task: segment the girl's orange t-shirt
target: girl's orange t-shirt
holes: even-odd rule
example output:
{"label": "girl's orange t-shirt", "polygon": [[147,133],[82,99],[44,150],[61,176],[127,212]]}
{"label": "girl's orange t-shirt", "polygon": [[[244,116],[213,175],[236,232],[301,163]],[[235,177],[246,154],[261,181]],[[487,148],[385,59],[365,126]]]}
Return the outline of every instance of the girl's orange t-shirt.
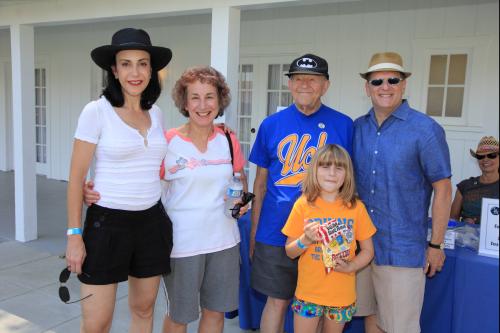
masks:
{"label": "girl's orange t-shirt", "polygon": [[[343,238],[350,245],[348,257],[349,261],[355,256],[356,240],[365,240],[373,236],[376,231],[363,203],[358,200],[354,208],[347,208],[340,199],[332,203],[327,202],[318,197],[313,204],[309,204],[303,195],[296,202],[282,231],[287,237],[298,238],[304,233],[304,223],[315,222],[325,223],[336,218],[339,230],[342,230]],[[298,264],[298,280],[295,295],[300,300],[326,306],[347,306],[352,304],[356,301],[355,284],[355,273],[326,272],[322,259],[322,249],[320,241],[308,247],[306,251],[300,256]]]}

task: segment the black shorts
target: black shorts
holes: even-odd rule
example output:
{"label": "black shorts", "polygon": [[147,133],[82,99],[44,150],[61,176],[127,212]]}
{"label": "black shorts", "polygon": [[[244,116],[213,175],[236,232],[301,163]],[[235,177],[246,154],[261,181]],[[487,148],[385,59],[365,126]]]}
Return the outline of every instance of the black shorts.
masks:
{"label": "black shorts", "polygon": [[104,285],[126,281],[129,275],[138,278],[143,278],[170,273],[170,255],[172,247],[172,224],[163,207],[163,203],[159,202],[150,208],[140,211],[130,211],[106,208],[94,204],[87,209],[83,237],[87,254],[82,267],[83,274],[78,276],[82,283],[94,285]]}
{"label": "black shorts", "polygon": [[251,284],[252,288],[265,295],[275,298],[285,300],[289,300],[293,298],[297,284],[298,268],[298,258],[292,260],[286,255],[285,246],[274,246],[256,242],[252,260],[251,277]]}

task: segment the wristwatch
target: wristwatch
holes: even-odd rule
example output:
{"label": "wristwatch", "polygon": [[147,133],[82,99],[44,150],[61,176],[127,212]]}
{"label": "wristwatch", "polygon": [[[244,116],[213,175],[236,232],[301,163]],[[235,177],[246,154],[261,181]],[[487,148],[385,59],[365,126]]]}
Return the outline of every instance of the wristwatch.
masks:
{"label": "wristwatch", "polygon": [[428,245],[429,247],[442,250],[445,248],[444,243],[436,244],[431,243],[433,242],[429,242]]}

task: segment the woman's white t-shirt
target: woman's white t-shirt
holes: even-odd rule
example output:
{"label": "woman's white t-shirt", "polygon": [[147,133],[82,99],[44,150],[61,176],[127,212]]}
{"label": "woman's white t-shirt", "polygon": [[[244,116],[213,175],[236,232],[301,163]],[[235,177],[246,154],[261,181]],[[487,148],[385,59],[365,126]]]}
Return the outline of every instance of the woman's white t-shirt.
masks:
{"label": "woman's white t-shirt", "polygon": [[[230,248],[239,243],[240,239],[239,230],[235,219],[227,217],[224,213],[224,195],[233,171],[228,141],[223,131],[216,127],[213,135],[208,139],[207,151],[203,153],[199,151],[190,139],[180,134],[177,129],[170,129],[166,135],[168,143],[167,155],[165,159],[165,170],[166,190],[162,199],[168,214],[172,221],[174,243],[171,258],[186,257],[215,252]],[[241,170],[245,164],[240,146],[235,136],[231,134],[234,156],[234,170]]]}
{"label": "woman's white t-shirt", "polygon": [[159,171],[167,150],[167,143],[163,132],[160,109],[155,105],[148,111],[151,119],[151,126],[145,139],[138,130],[131,127],[122,120],[105,97],[101,97],[100,99],[89,103],[85,106],[79,118],[74,138],[92,143],[97,145],[95,153],[95,190],[100,193],[100,199],[96,204],[108,208],[135,211],[147,209],[157,203],[161,196],[161,185]]}

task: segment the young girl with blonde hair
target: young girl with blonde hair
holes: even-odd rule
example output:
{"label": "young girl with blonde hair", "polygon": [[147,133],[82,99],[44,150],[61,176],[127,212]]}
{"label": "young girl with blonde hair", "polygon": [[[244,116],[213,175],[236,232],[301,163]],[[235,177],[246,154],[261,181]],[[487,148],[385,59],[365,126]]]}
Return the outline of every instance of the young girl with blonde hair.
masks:
{"label": "young girl with blonde hair", "polygon": [[[296,333],[315,332],[320,322],[320,318],[324,316],[322,333],[342,332],[345,323],[350,321],[356,309],[355,273],[369,263],[373,257],[373,246],[371,238],[376,230],[372,223],[363,203],[357,199],[352,162],[347,151],[338,145],[328,144],[321,148],[315,155],[307,171],[302,186],[303,194],[296,202],[282,232],[288,237],[285,249],[290,258],[300,257],[298,265],[298,281],[292,308],[294,312],[294,329]],[[359,240],[360,250],[359,254],[355,255],[357,244]]]}

